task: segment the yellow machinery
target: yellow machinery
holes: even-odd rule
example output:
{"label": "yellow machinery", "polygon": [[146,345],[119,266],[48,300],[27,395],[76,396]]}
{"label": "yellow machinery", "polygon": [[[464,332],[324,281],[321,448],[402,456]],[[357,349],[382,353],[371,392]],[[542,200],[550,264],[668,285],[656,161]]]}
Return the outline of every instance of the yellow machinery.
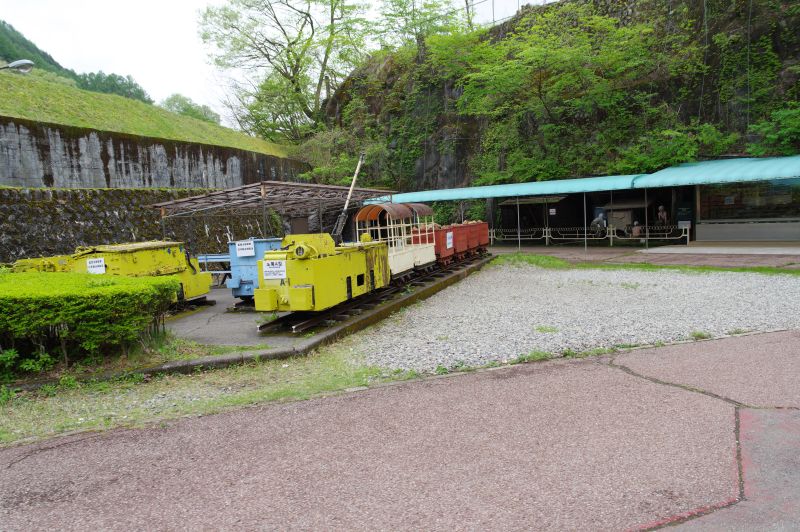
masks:
{"label": "yellow machinery", "polygon": [[59,255],[61,256],[42,257],[26,259],[20,259],[13,264],[13,272],[19,272],[35,271],[42,272],[67,272],[72,271],[74,260],[71,255]]}
{"label": "yellow machinery", "polygon": [[25,259],[16,262],[13,267],[13,271],[50,271],[118,275],[137,277],[173,275],[181,283],[182,293],[178,299],[189,300],[204,296],[209,292],[212,281],[211,273],[200,271],[197,259],[189,257],[181,242],[152,241],[147,242],[92,246],[78,248],[73,255]]}
{"label": "yellow machinery", "polygon": [[256,311],[321,311],[389,284],[390,276],[386,243],[372,242],[366,237],[362,242],[336,246],[330,234],[300,234],[285,236],[279,249],[267,251],[258,263],[258,270],[261,276],[259,287],[254,291]]}

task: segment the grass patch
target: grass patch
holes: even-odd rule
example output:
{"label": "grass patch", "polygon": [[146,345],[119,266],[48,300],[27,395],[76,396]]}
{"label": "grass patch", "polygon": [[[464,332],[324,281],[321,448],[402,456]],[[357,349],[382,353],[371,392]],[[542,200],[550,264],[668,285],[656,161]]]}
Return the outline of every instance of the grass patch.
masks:
{"label": "grass patch", "polygon": [[540,361],[545,360],[552,358],[550,353],[547,352],[534,350],[527,354],[522,354],[517,357],[510,362],[512,364],[516,364],[532,362]]}
{"label": "grass patch", "polygon": [[535,332],[540,333],[556,333],[560,330],[558,328],[551,326],[543,325],[539,325],[534,328]]}
{"label": "grass patch", "polygon": [[568,261],[558,258],[546,255],[530,254],[516,252],[518,253],[513,253],[498,255],[490,264],[497,265],[521,265],[525,264],[544,268],[555,269],[565,269],[572,266]]}
{"label": "grass patch", "polygon": [[119,374],[156,366],[169,362],[184,360],[189,360],[238,352],[266,350],[270,348],[269,344],[247,345],[206,345],[176,337],[169,333],[156,336],[125,352],[105,356],[97,355],[87,357],[65,369],[64,364],[58,364],[48,371],[15,380],[12,384],[20,384],[31,380],[38,381],[42,380],[57,381],[64,379],[74,379],[78,381],[87,381],[100,378],[104,375]]}
{"label": "grass patch", "polygon": [[[587,262],[570,263],[566,260],[551,256],[516,252],[497,256],[491,263],[495,265],[510,264],[515,265],[526,264],[551,269],[566,269],[570,268],[583,269],[626,270],[657,271],[669,270],[690,273],[726,272],[749,273],[756,273],[768,275],[789,275],[800,276],[800,269],[761,266],[745,267],[688,266],[680,265],[663,265],[644,263],[609,263]],[[638,283],[623,283],[631,285],[623,288],[638,288]]]}
{"label": "grass patch", "polygon": [[60,83],[55,83],[29,76],[21,76],[6,72],[0,72],[0,94],[5,95],[0,100],[0,115],[44,122],[165,139],[230,147],[281,157],[287,157],[287,148],[218,125],[172,113],[153,105],[115,95],[86,91]]}
{"label": "grass patch", "polygon": [[712,334],[702,331],[694,331],[690,333],[691,338],[695,340],[695,341],[708,339],[712,338]]}
{"label": "grass patch", "polygon": [[9,443],[25,439],[39,439],[70,431],[101,430],[119,427],[138,427],[149,422],[171,419],[183,416],[215,413],[234,407],[274,401],[307,399],[321,393],[368,386],[376,383],[418,377],[414,372],[390,371],[364,365],[344,348],[333,347],[306,356],[283,360],[264,361],[189,375],[158,375],[148,379],[141,375],[122,377],[112,381],[81,383],[77,380],[63,379],[59,385],[34,392],[0,391],[5,403],[0,403],[0,443]]}

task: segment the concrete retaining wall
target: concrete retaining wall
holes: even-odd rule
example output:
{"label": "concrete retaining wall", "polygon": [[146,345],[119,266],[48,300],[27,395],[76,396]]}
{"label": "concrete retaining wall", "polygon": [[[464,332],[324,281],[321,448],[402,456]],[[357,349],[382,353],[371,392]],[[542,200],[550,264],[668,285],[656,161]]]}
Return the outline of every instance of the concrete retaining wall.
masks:
{"label": "concrete retaining wall", "polygon": [[17,118],[0,117],[0,185],[19,187],[96,188],[139,188],[144,187],[167,188],[229,188],[263,180],[294,180],[298,174],[307,170],[307,165],[298,161],[232,148],[136,136],[60,125],[35,122]]}

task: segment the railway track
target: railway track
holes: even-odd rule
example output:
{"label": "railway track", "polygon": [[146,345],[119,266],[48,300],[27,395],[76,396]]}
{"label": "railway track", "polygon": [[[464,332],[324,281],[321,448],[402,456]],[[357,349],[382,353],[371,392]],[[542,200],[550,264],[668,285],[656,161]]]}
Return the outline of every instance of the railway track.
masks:
{"label": "railway track", "polygon": [[263,334],[275,333],[288,331],[294,334],[302,333],[320,327],[327,327],[347,320],[354,316],[364,313],[393,298],[410,287],[422,287],[435,280],[449,275],[472,264],[479,259],[484,258],[486,254],[469,256],[463,260],[416,275],[406,282],[393,284],[388,287],[374,291],[321,312],[296,312],[287,314],[269,322],[258,326],[258,331]]}

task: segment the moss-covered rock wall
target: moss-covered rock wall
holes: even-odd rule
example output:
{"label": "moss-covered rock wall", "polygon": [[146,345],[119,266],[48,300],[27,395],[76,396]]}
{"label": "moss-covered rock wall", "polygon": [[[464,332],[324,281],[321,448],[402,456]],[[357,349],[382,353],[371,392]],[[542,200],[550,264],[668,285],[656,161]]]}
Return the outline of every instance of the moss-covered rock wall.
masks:
{"label": "moss-covered rock wall", "polygon": [[[158,211],[149,207],[151,204],[203,193],[208,190],[199,189],[42,189],[0,188],[0,263],[9,263],[21,258],[70,253],[78,246],[162,239],[162,226]],[[280,219],[274,216],[267,222],[273,224],[265,230],[262,214],[256,212],[238,216],[197,216],[191,219],[168,219],[164,225],[166,238],[187,242],[192,252],[225,252],[229,240],[280,233],[284,230]]]}

